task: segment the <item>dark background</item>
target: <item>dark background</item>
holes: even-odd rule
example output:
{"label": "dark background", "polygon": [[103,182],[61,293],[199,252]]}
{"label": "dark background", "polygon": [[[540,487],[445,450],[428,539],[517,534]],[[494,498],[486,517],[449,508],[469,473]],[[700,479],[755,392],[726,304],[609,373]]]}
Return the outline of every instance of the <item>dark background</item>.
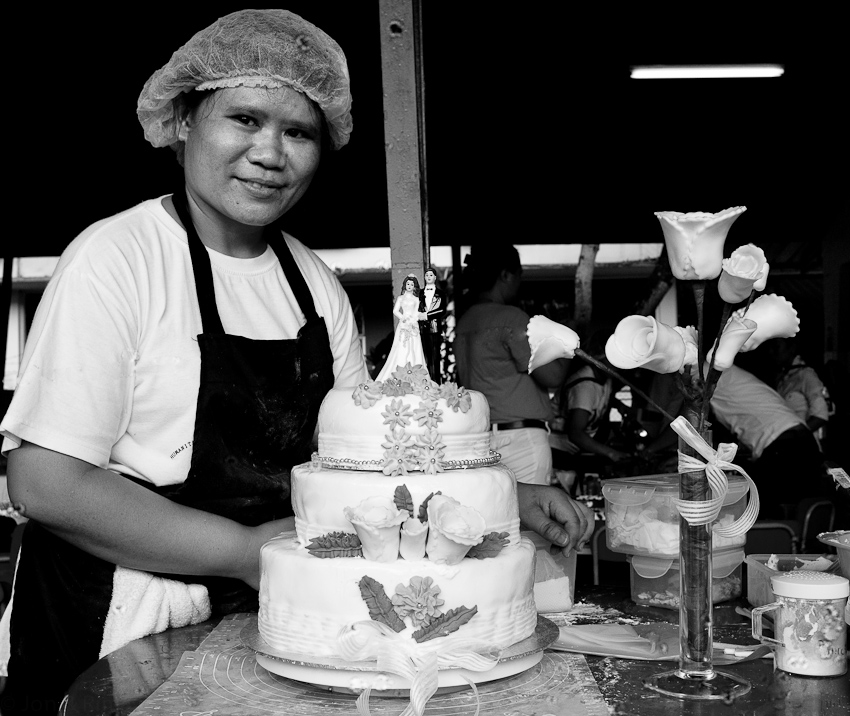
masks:
{"label": "dark background", "polygon": [[[686,12],[643,8],[623,11],[611,3],[584,10],[549,2],[501,4],[431,2],[423,10],[429,208],[431,244],[467,244],[493,234],[520,243],[655,242],[662,240],[654,211],[719,211],[742,203],[749,209],[736,223],[727,245],[801,242],[819,257],[819,240],[847,207],[848,44],[843,12],[818,10],[814,5],[739,4],[727,12],[721,4],[689,4]],[[17,175],[6,211],[19,217],[12,237],[19,255],[57,254],[86,225],[148,198],[169,193],[181,177],[172,151],[149,146],[135,117],[136,100],[144,83],[194,32],[243,5],[223,3],[198,4],[191,9],[176,2],[128,12],[76,5],[52,8],[38,6],[12,11],[6,31],[21,39],[6,94],[14,97],[10,141]],[[329,157],[310,193],[289,218],[289,229],[313,248],[388,245],[378,2],[299,2],[285,5],[326,30],[346,50],[352,78],[354,129],[350,145]],[[629,64],[673,62],[749,62],[785,63],[785,77],[765,80],[635,81],[628,78]]]}

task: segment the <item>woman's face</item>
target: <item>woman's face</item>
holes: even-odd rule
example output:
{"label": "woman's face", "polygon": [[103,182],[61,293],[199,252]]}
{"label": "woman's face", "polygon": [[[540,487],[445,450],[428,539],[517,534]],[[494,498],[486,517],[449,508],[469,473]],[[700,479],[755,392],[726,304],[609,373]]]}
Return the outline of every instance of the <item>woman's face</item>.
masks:
{"label": "woman's face", "polygon": [[414,282],[411,280],[406,280],[405,283],[405,291],[407,292],[411,292],[414,290],[415,286]]}
{"label": "woman's face", "polygon": [[237,87],[219,90],[203,101],[180,127],[179,138],[185,142],[185,175],[188,192],[206,217],[223,227],[268,225],[288,211],[306,191],[318,168],[321,150],[321,119],[317,109],[303,94],[289,87],[274,89]]}

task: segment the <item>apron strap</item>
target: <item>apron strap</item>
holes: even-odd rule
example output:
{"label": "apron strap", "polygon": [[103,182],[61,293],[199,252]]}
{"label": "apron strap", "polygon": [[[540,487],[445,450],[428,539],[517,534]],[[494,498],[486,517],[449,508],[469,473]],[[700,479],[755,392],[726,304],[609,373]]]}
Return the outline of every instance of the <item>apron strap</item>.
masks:
{"label": "apron strap", "polygon": [[308,323],[319,318],[315,308],[314,300],[302,273],[298,267],[282,233],[280,226],[276,223],[271,225],[269,229],[274,230],[276,234],[273,240],[268,242],[277,255],[285,276],[302,311]]}
{"label": "apron strap", "polygon": [[201,241],[194,226],[189,212],[185,188],[182,186],[173,193],[172,199],[177,213],[186,231],[195,281],[198,301],[201,315],[203,333],[214,334],[225,334],[216,305],[212,273],[210,261],[206,248]]}

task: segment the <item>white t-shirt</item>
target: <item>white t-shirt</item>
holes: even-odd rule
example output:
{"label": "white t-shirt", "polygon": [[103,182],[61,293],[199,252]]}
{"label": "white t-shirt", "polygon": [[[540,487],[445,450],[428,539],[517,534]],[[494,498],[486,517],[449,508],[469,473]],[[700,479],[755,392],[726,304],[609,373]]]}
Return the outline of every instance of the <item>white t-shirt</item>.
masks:
{"label": "white t-shirt", "polygon": [[[202,329],[186,233],[165,210],[160,197],[90,226],[70,244],[63,254],[41,300],[25,348],[13,401],[0,427],[4,453],[27,441],[101,467],[139,477],[160,486],[184,482],[189,470],[200,376],[200,353],[196,337]],[[226,333],[262,340],[293,339],[305,321],[274,252],[269,247],[263,255],[246,260],[209,250],[218,310]],[[348,296],[331,270],[314,253],[287,234],[286,240],[314,298],[316,311],[326,322],[334,364],[335,386],[354,386],[368,377]]]}
{"label": "white t-shirt", "polygon": [[749,372],[733,364],[722,373],[710,402],[718,420],[750,449],[754,459],[758,459],[766,448],[784,432],[798,425],[805,425],[804,421],[795,414],[780,395],[768,385]]}

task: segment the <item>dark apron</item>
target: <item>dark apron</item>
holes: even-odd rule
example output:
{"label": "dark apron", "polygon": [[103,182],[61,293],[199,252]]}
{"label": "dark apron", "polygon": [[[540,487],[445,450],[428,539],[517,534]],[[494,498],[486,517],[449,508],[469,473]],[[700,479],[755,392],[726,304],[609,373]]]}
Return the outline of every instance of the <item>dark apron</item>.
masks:
{"label": "dark apron", "polygon": [[[295,340],[253,340],[224,333],[215,300],[209,257],[192,224],[183,191],[174,194],[175,206],[187,233],[203,329],[198,338],[201,355],[201,371],[191,465],[185,483],[164,488],[137,481],[171,500],[252,526],[292,515],[290,495],[290,468],[308,459],[320,403],[333,385],[333,359],[324,320],[317,315],[309,289],[276,225],[266,228],[266,239],[275,251],[306,321]],[[80,550],[30,520],[25,530],[16,580],[11,635],[11,655],[7,687],[0,699],[0,711],[5,716],[40,708],[42,713],[54,713],[63,694],[75,678],[98,659],[104,624],[111,597],[114,565]],[[257,609],[257,592],[237,579],[163,574],[169,578],[208,586],[213,615]]]}

